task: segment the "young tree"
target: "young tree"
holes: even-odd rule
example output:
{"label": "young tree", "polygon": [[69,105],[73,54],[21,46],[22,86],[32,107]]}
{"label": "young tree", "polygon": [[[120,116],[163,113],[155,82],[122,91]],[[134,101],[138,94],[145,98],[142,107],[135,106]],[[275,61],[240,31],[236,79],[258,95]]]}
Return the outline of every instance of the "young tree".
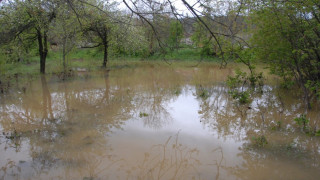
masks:
{"label": "young tree", "polygon": [[71,50],[75,47],[77,41],[77,37],[80,31],[79,23],[78,22],[71,8],[63,1],[58,4],[57,16],[55,20],[52,24],[52,30],[50,34],[52,38],[58,45],[62,51],[62,64],[63,62],[64,73],[66,73],[67,69],[67,64],[66,57]]}
{"label": "young tree", "polygon": [[115,4],[110,4],[97,1],[93,1],[89,3],[84,1],[80,1],[83,3],[85,9],[82,15],[82,17],[85,23],[83,26],[84,35],[88,37],[86,38],[91,42],[95,43],[95,45],[91,46],[84,46],[89,48],[98,47],[102,47],[104,55],[102,66],[105,69],[108,61],[109,49],[110,42],[114,35],[110,35],[113,31],[112,30],[116,25],[117,24],[113,22],[114,18],[114,12],[112,12],[112,9]]}
{"label": "young tree", "polygon": [[86,29],[87,32],[92,33],[97,37],[95,38],[98,43],[98,45],[94,47],[102,46],[104,55],[102,67],[105,69],[108,61],[108,51],[110,39],[112,37],[110,37],[112,25],[105,19],[101,18],[94,18],[88,25]]}
{"label": "young tree", "polygon": [[48,0],[42,1],[44,0],[30,0],[22,3],[24,7],[20,7],[24,10],[29,19],[29,21],[33,21],[34,23],[33,27],[32,27],[35,31],[38,43],[38,48],[40,59],[40,73],[44,74],[45,72],[47,53],[48,55],[48,33],[50,25],[50,24],[56,16],[55,7],[55,3]]}
{"label": "young tree", "polygon": [[170,25],[170,33],[167,41],[168,41],[169,48],[172,50],[179,48],[179,46],[180,42],[183,37],[183,27],[181,23],[177,20],[173,20]]}

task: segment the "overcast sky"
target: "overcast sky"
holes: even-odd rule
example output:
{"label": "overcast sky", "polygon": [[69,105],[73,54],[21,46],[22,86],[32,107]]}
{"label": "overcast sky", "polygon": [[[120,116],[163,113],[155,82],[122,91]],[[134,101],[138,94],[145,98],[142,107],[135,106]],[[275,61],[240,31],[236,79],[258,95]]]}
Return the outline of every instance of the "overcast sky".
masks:
{"label": "overcast sky", "polygon": [[[188,14],[190,16],[191,14],[187,8],[186,7],[181,0],[171,0],[171,1],[174,5],[176,9],[177,9],[179,13]],[[119,8],[124,10],[128,10],[128,9],[125,4],[124,4],[122,0],[114,0],[120,3],[119,6]],[[196,0],[185,0],[191,5],[192,5],[196,2],[198,1]],[[129,5],[131,4],[129,0],[126,0],[126,1]],[[196,7],[194,8],[198,8],[200,7]],[[164,0],[160,0],[162,1]]]}

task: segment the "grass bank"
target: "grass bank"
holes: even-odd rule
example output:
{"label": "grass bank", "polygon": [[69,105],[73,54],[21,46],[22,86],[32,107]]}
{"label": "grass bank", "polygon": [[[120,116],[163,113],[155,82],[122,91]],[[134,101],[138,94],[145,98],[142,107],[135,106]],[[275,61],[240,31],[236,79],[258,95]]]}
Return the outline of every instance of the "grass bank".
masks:
{"label": "grass bank", "polygon": [[[204,62],[219,62],[219,59],[211,57],[201,57],[199,49],[195,49],[187,47],[185,47],[169,53],[165,55],[159,54],[154,54],[153,56],[147,57],[132,56],[128,55],[124,56],[109,56],[108,68],[116,68],[120,66],[126,65],[136,65],[141,62],[145,63],[148,62],[170,64],[179,64],[185,66],[197,66],[199,61]],[[103,57],[103,53],[97,49],[75,49],[67,55],[67,64],[70,69],[83,69],[86,71],[92,71],[100,69],[102,64]],[[22,75],[26,74],[30,75],[34,75],[39,74],[40,65],[39,60],[39,56],[35,55],[26,58],[19,62],[15,62],[5,63],[0,64],[0,68],[1,76],[12,76],[17,74]],[[46,73],[49,74],[62,72],[63,68],[62,61],[62,53],[59,51],[50,50],[48,54],[46,64]],[[0,55],[0,59],[5,59],[4,55]]]}

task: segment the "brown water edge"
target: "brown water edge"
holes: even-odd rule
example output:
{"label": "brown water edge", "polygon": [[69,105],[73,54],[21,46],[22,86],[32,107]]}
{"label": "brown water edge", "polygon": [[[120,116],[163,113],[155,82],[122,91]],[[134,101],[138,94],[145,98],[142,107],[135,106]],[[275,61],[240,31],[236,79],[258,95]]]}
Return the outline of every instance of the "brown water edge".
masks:
{"label": "brown water edge", "polygon": [[[301,101],[295,91],[289,92],[281,90],[272,85],[265,85],[265,94],[253,98],[252,104],[242,106],[236,105],[230,96],[224,82],[233,69],[220,69],[213,66],[175,68],[149,65],[142,67],[115,69],[105,73],[82,74],[68,81],[61,81],[54,77],[42,77],[28,84],[24,90],[19,86],[0,96],[0,179],[320,179],[320,158],[319,137],[309,137],[292,120],[304,111]],[[311,128],[319,128],[319,107],[315,104],[313,110],[308,113]],[[264,147],[258,147],[255,138],[265,135],[268,142]],[[201,98],[198,93],[205,88],[209,98]]]}

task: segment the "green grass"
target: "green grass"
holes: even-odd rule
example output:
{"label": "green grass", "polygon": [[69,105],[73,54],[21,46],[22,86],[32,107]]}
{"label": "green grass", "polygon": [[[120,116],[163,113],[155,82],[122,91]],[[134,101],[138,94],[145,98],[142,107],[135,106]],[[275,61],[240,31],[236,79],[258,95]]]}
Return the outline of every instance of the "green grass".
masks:
{"label": "green grass", "polygon": [[[109,61],[107,66],[110,68],[122,66],[124,64],[128,65],[130,61],[132,66],[134,63],[136,66],[139,62],[144,63],[147,61],[153,62],[154,61],[164,62],[164,60],[176,63],[182,62],[186,66],[190,65],[191,66],[196,64],[201,58],[199,49],[195,49],[191,47],[184,47],[164,55],[159,54],[155,54],[151,57],[145,58],[137,56],[109,56]],[[98,49],[75,49],[67,55],[67,63],[69,68],[84,68],[89,71],[100,69],[103,59],[103,53]],[[0,75],[5,76],[11,76],[15,74],[29,74],[34,75],[39,74],[40,65],[39,62],[39,57],[36,51],[34,51],[32,56],[25,58],[24,61],[20,62],[5,63],[5,58],[3,54],[0,54]],[[46,64],[46,73],[49,74],[62,72],[63,68],[62,63],[62,53],[59,51],[50,50],[47,57]],[[210,62],[219,62],[219,59],[211,57],[203,57],[201,61]]]}
{"label": "green grass", "polygon": [[191,47],[184,47],[176,50],[170,52],[170,51],[166,54],[165,55],[158,53],[157,53],[152,56],[147,58],[147,60],[160,60],[167,59],[165,60],[183,61],[198,61],[202,59],[202,60],[207,61],[218,61],[218,58],[212,57],[207,56],[201,57],[200,53],[200,49],[196,49]]}
{"label": "green grass", "polygon": [[203,60],[210,61],[216,61],[217,59],[218,58],[208,57],[201,57],[200,52],[200,50],[196,49],[186,48],[182,48],[175,51],[174,51],[171,53],[170,53],[167,55],[166,56],[167,59],[177,60],[190,61],[200,60],[202,58]]}

